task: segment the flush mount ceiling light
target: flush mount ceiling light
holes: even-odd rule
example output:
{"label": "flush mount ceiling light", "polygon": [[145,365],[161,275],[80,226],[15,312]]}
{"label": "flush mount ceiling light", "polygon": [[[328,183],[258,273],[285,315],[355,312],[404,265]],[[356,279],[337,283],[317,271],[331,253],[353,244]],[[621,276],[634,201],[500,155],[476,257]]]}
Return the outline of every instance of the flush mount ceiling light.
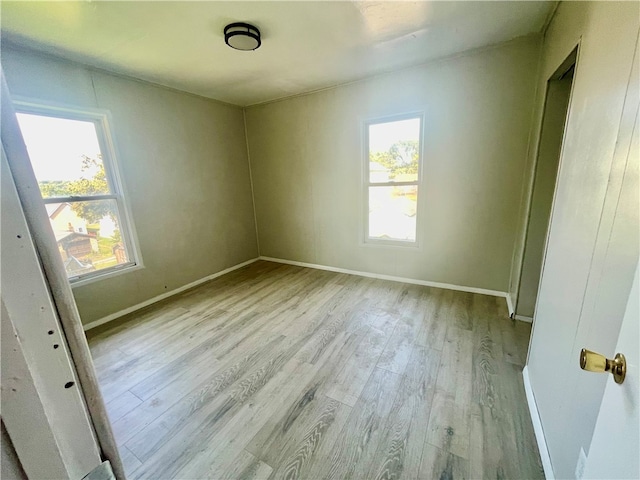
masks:
{"label": "flush mount ceiling light", "polygon": [[233,23],[226,26],[224,30],[225,42],[229,47],[239,50],[248,51],[256,50],[261,44],[260,32],[255,26],[245,23]]}

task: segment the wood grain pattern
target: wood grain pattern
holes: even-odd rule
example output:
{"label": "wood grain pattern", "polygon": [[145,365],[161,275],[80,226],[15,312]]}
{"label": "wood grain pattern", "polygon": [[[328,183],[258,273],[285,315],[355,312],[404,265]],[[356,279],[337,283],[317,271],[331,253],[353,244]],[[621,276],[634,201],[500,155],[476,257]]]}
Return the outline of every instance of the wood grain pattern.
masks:
{"label": "wood grain pattern", "polygon": [[447,453],[429,444],[426,444],[423,452],[420,473],[416,478],[427,479],[452,480],[457,479],[461,480],[473,478],[482,478],[478,472],[474,472],[474,475],[470,475],[469,464],[468,460],[450,453]]}
{"label": "wood grain pattern", "polygon": [[131,472],[140,467],[143,463],[129,450],[123,446],[119,446],[120,456],[126,472]]}
{"label": "wood grain pattern", "polygon": [[129,478],[318,479],[544,478],[529,417],[521,377],[530,325],[510,320],[501,304],[492,297],[263,262],[257,262],[136,313],[110,327],[90,333],[90,344]]}
{"label": "wood grain pattern", "polygon": [[114,422],[116,421],[142,403],[142,400],[133,393],[129,391],[126,391],[120,396],[108,403],[106,405],[107,412],[111,421]]}
{"label": "wood grain pattern", "polygon": [[436,387],[439,364],[439,356],[437,351],[431,351],[422,347],[415,347],[404,374],[390,414],[387,419],[386,426],[373,463],[370,468],[368,477],[378,479],[397,479],[404,478],[408,479],[419,478],[420,465],[423,448],[428,432],[430,412]]}
{"label": "wood grain pattern", "polygon": [[431,444],[438,447],[444,451],[449,452],[467,459],[469,455],[470,439],[470,412],[468,407],[464,405],[460,405],[452,395],[437,391],[434,397],[431,413],[428,423],[428,430],[426,441]]}
{"label": "wood grain pattern", "polygon": [[275,463],[281,467],[274,474],[275,478],[295,479],[300,478],[309,478],[308,468],[315,456],[321,458],[325,456],[320,454],[322,447],[333,443],[346,419],[350,409],[336,400],[328,399],[320,413],[311,420],[301,439],[293,436],[289,448],[282,448],[281,460]]}
{"label": "wood grain pattern", "polygon": [[242,450],[232,463],[232,467],[225,473],[221,480],[266,480],[270,477],[273,470],[269,465],[259,460],[245,450]]}
{"label": "wood grain pattern", "polygon": [[394,400],[398,392],[402,376],[385,370],[376,368],[372,373],[367,384],[351,412],[347,422],[334,443],[331,450],[322,458],[318,458],[310,468],[315,478],[337,479],[350,478],[364,479],[375,457],[388,417],[392,410]]}

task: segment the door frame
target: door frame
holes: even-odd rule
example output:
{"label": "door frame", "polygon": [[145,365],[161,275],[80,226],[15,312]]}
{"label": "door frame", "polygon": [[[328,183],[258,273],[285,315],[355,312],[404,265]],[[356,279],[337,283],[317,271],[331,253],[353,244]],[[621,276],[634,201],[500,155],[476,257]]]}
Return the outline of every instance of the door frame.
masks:
{"label": "door frame", "polygon": [[[89,348],[71,289],[51,229],[37,183],[19,127],[4,74],[0,67],[0,126],[0,136],[11,176],[26,226],[25,232],[35,249],[36,260],[40,265],[48,296],[53,308],[53,316],[60,329],[45,329],[44,333],[32,329],[21,332],[23,342],[40,333],[49,336],[48,331],[58,331],[61,338],[68,350],[67,359],[76,379],[67,382],[76,382],[85,407],[74,407],[78,414],[87,415],[96,444],[96,450],[100,455],[99,460],[105,459],[109,461],[116,478],[125,480],[125,474],[100,389]],[[25,464],[25,449],[33,449],[32,445],[15,442],[8,415],[5,422],[25,470],[29,472],[30,465]],[[42,429],[55,433],[59,426],[55,424],[56,419],[45,416],[39,424]],[[32,372],[42,374],[36,361],[42,361],[45,351],[31,351]],[[79,451],[84,451],[85,437],[69,435],[66,440]],[[42,405],[54,408],[69,408],[68,404],[56,398],[45,398]],[[34,381],[35,390],[39,395],[43,387]],[[9,254],[3,243],[3,257]],[[7,315],[3,315],[3,328],[6,319]]]}
{"label": "door frame", "polygon": [[527,198],[527,211],[523,239],[523,247],[519,261],[520,267],[517,281],[516,296],[513,300],[513,318],[525,321],[533,322],[535,315],[534,307],[534,317],[530,318],[521,316],[517,314],[520,297],[526,252],[533,205],[533,199],[536,185],[541,143],[543,139],[542,133],[547,115],[547,104],[549,97],[550,82],[562,79],[573,66],[574,74],[565,117],[560,151],[558,153],[558,165],[554,182],[554,190],[547,225],[543,248],[543,254],[540,272],[538,279],[538,287],[540,282],[545,261],[550,228],[556,196],[558,180],[560,173],[566,134],[566,127],[570,118],[572,101],[577,73],[580,49],[579,41],[571,51],[548,78],[545,82],[543,109],[542,115],[537,129],[538,135],[534,160],[531,170],[532,177]]}

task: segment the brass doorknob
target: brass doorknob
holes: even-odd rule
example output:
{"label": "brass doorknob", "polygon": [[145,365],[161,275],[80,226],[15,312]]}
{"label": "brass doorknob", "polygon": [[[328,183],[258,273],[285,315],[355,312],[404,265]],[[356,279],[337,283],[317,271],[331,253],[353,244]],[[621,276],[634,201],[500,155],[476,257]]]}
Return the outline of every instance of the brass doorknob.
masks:
{"label": "brass doorknob", "polygon": [[626,372],[626,359],[621,353],[617,353],[613,360],[607,358],[601,354],[582,348],[580,355],[580,368],[586,371],[602,373],[603,372],[611,372],[616,383],[622,384],[625,378]]}

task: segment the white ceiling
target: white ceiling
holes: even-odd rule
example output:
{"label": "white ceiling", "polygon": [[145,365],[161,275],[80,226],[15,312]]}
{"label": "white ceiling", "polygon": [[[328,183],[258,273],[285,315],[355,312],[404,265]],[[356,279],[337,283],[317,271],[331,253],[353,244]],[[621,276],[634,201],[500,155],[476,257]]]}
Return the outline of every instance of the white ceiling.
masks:
{"label": "white ceiling", "polygon": [[[113,2],[93,1],[71,2],[1,2],[1,23],[3,40],[44,51],[73,60],[207,97],[242,106],[250,105],[347,82],[468,50],[505,41],[541,30],[556,2],[541,1],[475,2],[446,2],[442,1],[282,2],[265,1],[251,2],[153,2],[137,1]],[[263,45],[252,52],[235,51],[224,44],[223,29],[226,24],[238,21],[250,22],[262,31]]]}

